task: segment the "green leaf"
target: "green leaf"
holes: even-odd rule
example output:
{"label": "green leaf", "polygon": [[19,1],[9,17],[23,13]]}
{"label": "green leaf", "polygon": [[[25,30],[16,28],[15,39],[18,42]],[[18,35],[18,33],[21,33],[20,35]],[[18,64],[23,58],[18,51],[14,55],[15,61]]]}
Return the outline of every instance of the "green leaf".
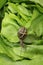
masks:
{"label": "green leaf", "polygon": [[24,2],[28,1],[27,2],[31,1],[32,2],[38,3],[43,6],[43,0],[11,0],[9,1],[19,3],[24,1]]}
{"label": "green leaf", "polygon": [[[25,0],[9,0],[9,1],[17,3],[19,3],[23,1],[27,1]],[[28,1],[30,0],[26,0]]]}
{"label": "green leaf", "polygon": [[29,0],[36,3],[38,3],[43,6],[43,0]]}
{"label": "green leaf", "polygon": [[33,21],[31,20],[33,20],[40,15],[39,11],[38,10],[34,8],[31,18],[26,24],[25,26],[28,30],[30,28],[31,24]]}
{"label": "green leaf", "polygon": [[24,39],[24,43],[31,45],[32,44],[38,45],[42,45],[43,43],[43,39],[41,39],[35,35],[26,35],[28,36]]}
{"label": "green leaf", "polygon": [[3,4],[4,6],[7,0],[0,0],[0,10],[3,6]]}
{"label": "green leaf", "polygon": [[17,10],[16,8],[14,10],[14,6],[17,7],[21,12],[22,13],[27,16],[31,16],[32,15],[30,10],[29,10],[23,6],[19,4],[14,4],[9,2],[8,4],[9,6],[8,7],[9,11],[10,9],[12,13],[17,13],[16,9]]}
{"label": "green leaf", "polygon": [[20,65],[18,64],[23,65],[39,65],[37,64],[42,65],[43,65],[43,56],[39,55],[36,55],[34,58],[34,60],[26,60],[20,61],[15,63],[15,65]]}
{"label": "green leaf", "polygon": [[21,56],[27,58],[33,59],[35,55],[43,55],[43,46],[42,45],[38,46],[39,45],[27,45],[27,47],[25,48],[18,47],[14,47],[13,50],[14,51],[16,55]]}
{"label": "green leaf", "polygon": [[31,25],[30,30],[32,30],[27,32],[32,34],[31,31],[34,31],[32,32],[38,35],[36,36],[40,36],[43,35],[43,15],[39,15],[39,16],[32,20],[32,21]]}
{"label": "green leaf", "polygon": [[10,18],[16,20],[20,26],[23,26],[23,22],[19,19],[19,17],[14,14],[10,13],[9,14]]}
{"label": "green leaf", "polygon": [[36,5],[38,10],[39,10],[39,12],[43,14],[43,7],[42,7],[38,5]]}
{"label": "green leaf", "polygon": [[27,16],[31,16],[32,15],[30,10],[26,9],[24,6],[20,5],[18,5],[18,9],[25,15]]}
{"label": "green leaf", "polygon": [[2,27],[1,34],[5,37],[11,42],[19,42],[18,35],[17,37],[17,32],[19,28],[19,27],[15,22],[15,21],[10,18],[8,14],[5,14],[5,16],[3,20]]}
{"label": "green leaf", "polygon": [[5,55],[2,56],[0,53],[0,65],[20,65],[18,64],[23,65],[39,65],[37,64],[42,65],[43,65],[43,56],[41,55],[36,55],[33,60],[23,60],[16,62],[18,61],[14,62],[12,61]]}
{"label": "green leaf", "polygon": [[[15,54],[15,53],[12,48],[13,47],[8,46],[4,43],[6,43],[1,37],[0,39],[1,43],[0,41],[1,46],[0,51],[1,49],[0,53],[3,53],[9,57],[14,61],[19,60],[23,59],[22,58]],[[9,42],[9,44],[10,44],[10,43]]]}
{"label": "green leaf", "polygon": [[11,58],[4,54],[0,54],[0,65],[14,65],[14,63],[11,59]]}
{"label": "green leaf", "polygon": [[[18,4],[17,5],[12,3],[8,3],[9,5],[8,9],[10,9],[12,12],[15,13],[15,12],[12,11],[16,11],[16,13],[18,13],[20,17],[21,16],[27,22],[30,20],[31,17],[32,16],[31,11],[30,11],[21,5],[18,5]],[[21,25],[23,25],[21,20]],[[16,17],[17,20],[20,21],[17,19],[17,16]],[[27,13],[27,14],[26,13]],[[19,23],[20,23],[20,22]]]}
{"label": "green leaf", "polygon": [[[22,3],[18,4],[20,3],[12,4],[14,3],[8,3],[8,10],[7,8],[8,12],[7,10],[8,14],[6,13],[5,12],[5,16],[2,22],[2,28],[1,32],[0,36],[1,34],[0,41],[0,65],[20,65],[18,64],[23,65],[43,65],[43,37],[41,37],[43,34],[43,14],[40,13],[43,13],[43,8],[42,10],[43,2],[42,0],[39,1],[39,0],[34,1],[36,0],[9,0],[9,1],[14,2],[23,2],[21,1],[26,2],[27,1],[27,4],[29,2],[29,7],[25,7],[20,4]],[[19,47],[21,46],[19,44],[21,43],[18,43],[19,41],[19,39],[17,35],[18,30],[21,26],[25,26],[27,29],[27,34],[28,32],[27,36],[24,41],[24,44],[26,44],[26,48]],[[34,2],[36,6],[34,8],[33,5],[30,4],[31,2],[33,4],[33,2]],[[40,6],[37,4],[40,4],[41,6]],[[38,10],[36,8],[37,6]],[[38,11],[39,9],[40,11],[41,12]],[[39,44],[41,45],[38,45]],[[19,46],[16,46],[17,45]],[[32,60],[29,60],[30,59]]]}

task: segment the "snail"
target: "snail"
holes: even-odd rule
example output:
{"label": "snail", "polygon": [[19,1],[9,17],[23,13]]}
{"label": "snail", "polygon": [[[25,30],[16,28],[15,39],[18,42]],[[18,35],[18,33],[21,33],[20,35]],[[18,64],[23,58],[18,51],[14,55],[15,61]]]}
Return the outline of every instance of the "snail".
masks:
{"label": "snail", "polygon": [[23,41],[25,38],[27,34],[27,29],[25,27],[21,27],[18,31],[18,37],[20,41],[21,46],[24,47],[24,45]]}

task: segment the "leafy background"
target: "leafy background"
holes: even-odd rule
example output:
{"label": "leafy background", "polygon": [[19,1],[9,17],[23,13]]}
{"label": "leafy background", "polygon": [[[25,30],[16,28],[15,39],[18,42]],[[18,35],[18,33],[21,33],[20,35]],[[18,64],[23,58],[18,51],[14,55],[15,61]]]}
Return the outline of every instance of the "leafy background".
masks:
{"label": "leafy background", "polygon": [[[0,1],[0,65],[14,65],[15,64],[15,65],[19,65],[20,64],[20,65],[34,65],[35,64],[35,65],[38,65],[39,64],[39,65],[43,65],[43,0],[41,0],[39,1],[39,0],[2,0]],[[28,44],[26,45],[27,47],[26,49],[24,48],[23,49],[20,47],[20,45],[19,45],[19,40],[17,36],[17,32],[20,27],[20,26],[16,24],[16,22],[15,23],[13,19],[15,19],[19,24],[26,27],[26,28],[28,28],[28,34],[25,40],[24,40],[25,44]],[[35,5],[32,6],[35,6],[35,9],[33,10],[33,13],[31,13],[31,8],[28,14],[28,10],[25,9],[25,8],[23,8],[17,4],[16,6],[15,3],[21,3],[21,2],[30,2],[31,1],[32,3],[35,3]],[[25,21],[23,24],[20,21],[22,21],[22,20],[20,20],[19,16],[18,15],[16,16],[16,15],[14,14],[15,12],[14,11],[18,12],[23,17],[23,21]],[[22,4],[23,6],[27,7],[27,5],[24,5]],[[9,13],[8,9],[12,12]],[[8,8],[6,4],[7,4],[8,1]],[[29,22],[27,22],[29,17]],[[4,12],[7,11],[7,13]],[[24,23],[26,24],[25,26]],[[29,8],[30,6],[28,6]],[[20,8],[22,9],[20,10]],[[20,10],[20,12],[18,12]],[[23,13],[21,14],[21,12]],[[26,16],[28,16],[27,18]],[[27,24],[25,22],[27,22]],[[13,2],[11,3],[11,2]],[[25,15],[27,15],[25,16]],[[8,21],[10,21],[8,22]],[[1,23],[3,23],[1,24]],[[9,30],[11,30],[9,31]],[[13,3],[14,3],[14,4]],[[34,8],[34,7],[33,7]],[[24,9],[24,10],[23,10]],[[24,11],[24,12],[23,12]],[[9,14],[8,14],[9,13]],[[28,15],[29,15],[29,16]],[[18,16],[18,17],[17,16]],[[19,19],[18,19],[19,18]],[[18,22],[19,21],[19,22]],[[15,31],[14,31],[15,30]],[[7,31],[8,31],[8,32]],[[16,34],[15,33],[16,33]],[[12,35],[12,36],[11,35]],[[18,43],[17,43],[18,42]]]}

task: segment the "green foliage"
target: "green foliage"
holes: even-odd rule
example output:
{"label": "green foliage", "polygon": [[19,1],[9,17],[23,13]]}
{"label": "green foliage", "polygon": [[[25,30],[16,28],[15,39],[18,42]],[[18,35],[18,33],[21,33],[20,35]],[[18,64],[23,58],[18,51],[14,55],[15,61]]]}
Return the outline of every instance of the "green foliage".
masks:
{"label": "green foliage", "polygon": [[[42,65],[43,65],[43,1],[41,0],[8,0],[8,1],[6,0],[2,0],[0,2],[0,10],[1,8],[0,13],[0,19],[2,23],[3,24],[0,24],[1,25],[0,40],[0,65],[20,65],[18,64],[23,65],[39,65],[37,64]],[[18,31],[21,27],[25,27],[27,30],[27,35],[23,41],[25,46],[25,47],[20,46],[20,39],[18,37]],[[6,1],[8,2],[5,4]]]}
{"label": "green foliage", "polygon": [[4,6],[7,0],[0,0],[0,9]]}

